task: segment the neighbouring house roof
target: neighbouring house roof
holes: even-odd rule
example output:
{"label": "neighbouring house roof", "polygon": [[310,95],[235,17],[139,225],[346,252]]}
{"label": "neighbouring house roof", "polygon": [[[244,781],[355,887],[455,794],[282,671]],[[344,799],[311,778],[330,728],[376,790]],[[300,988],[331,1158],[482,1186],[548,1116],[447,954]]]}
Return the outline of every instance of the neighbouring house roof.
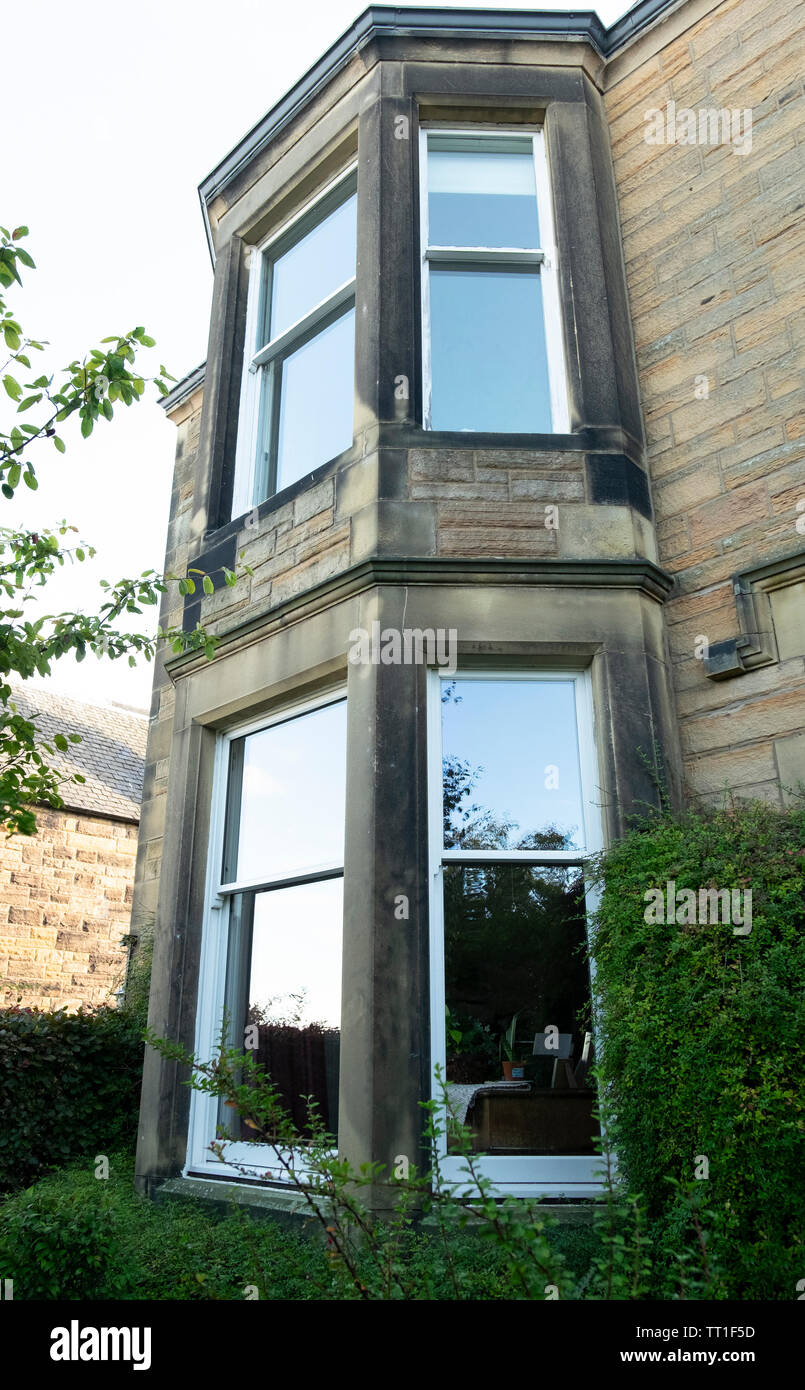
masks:
{"label": "neighbouring house roof", "polygon": [[69,753],[56,753],[50,761],[61,772],[82,774],[86,783],[65,783],[61,789],[62,798],[68,808],[129,821],[139,821],[148,725],[147,716],[117,708],[88,704],[32,686],[12,688],[12,699],[19,713],[36,724],[43,741],[50,741],[56,733],[81,735],[81,743],[71,744]]}
{"label": "neighbouring house roof", "polygon": [[173,388],[159,403],[168,415],[204,384],[206,365],[206,360],[176,383]]}

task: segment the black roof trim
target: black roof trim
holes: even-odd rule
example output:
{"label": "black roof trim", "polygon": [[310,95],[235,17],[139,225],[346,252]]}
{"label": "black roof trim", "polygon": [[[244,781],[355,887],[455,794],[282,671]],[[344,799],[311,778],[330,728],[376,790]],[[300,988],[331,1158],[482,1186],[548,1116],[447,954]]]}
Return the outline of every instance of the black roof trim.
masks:
{"label": "black roof trim", "polygon": [[641,0],[607,30],[594,10],[563,12],[538,10],[528,11],[481,9],[413,9],[405,7],[370,6],[233,149],[200,184],[198,189],[207,227],[206,207],[238,173],[349,60],[373,38],[385,35],[437,36],[446,38],[507,36],[532,39],[547,38],[587,41],[605,58],[610,57],[666,10],[679,4],[681,0]]}
{"label": "black roof trim", "polygon": [[166,396],[162,397],[158,404],[168,413],[174,409],[193,394],[204,383],[206,368],[206,361],[182,377]]}

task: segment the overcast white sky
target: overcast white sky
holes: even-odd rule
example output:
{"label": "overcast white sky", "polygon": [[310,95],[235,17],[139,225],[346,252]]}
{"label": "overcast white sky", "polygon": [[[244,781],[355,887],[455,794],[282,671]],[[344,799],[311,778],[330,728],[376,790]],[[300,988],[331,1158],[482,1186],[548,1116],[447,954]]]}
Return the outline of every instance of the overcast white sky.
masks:
{"label": "overcast white sky", "polygon": [[[92,0],[70,7],[57,0],[28,0],[3,14],[3,131],[1,223],[9,228],[26,223],[37,271],[25,274],[25,292],[9,294],[28,335],[50,339],[35,375],[82,355],[102,337],[143,324],[156,340],[153,371],[161,361],[179,378],[206,356],[212,273],[197,195],[197,184],[365,8],[358,0],[309,0],[297,6],[270,0],[143,0],[124,9]],[[48,585],[47,611],[99,604],[98,581],[162,567],[176,431],[150,400],[98,427],[88,442],[67,431],[68,451],[64,458],[48,447],[37,460],[41,489],[10,504],[0,497],[2,523],[44,527],[66,517],[98,551],[97,559]],[[69,656],[56,664],[50,686],[91,703],[112,700],[144,708],[150,700],[151,666],[143,661],[136,670],[90,656],[80,666]],[[598,0],[598,15],[609,25],[632,6],[617,0]],[[585,7],[560,1],[542,8],[569,11]],[[3,394],[3,422],[11,404]],[[515,1],[505,8],[535,9]]]}

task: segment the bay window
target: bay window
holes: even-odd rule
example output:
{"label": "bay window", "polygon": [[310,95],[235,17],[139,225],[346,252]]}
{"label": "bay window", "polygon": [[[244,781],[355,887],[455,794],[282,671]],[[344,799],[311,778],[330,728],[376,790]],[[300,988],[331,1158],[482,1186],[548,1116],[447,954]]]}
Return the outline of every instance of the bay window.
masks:
{"label": "bay window", "polygon": [[542,132],[492,132],[465,128],[457,131],[424,129],[421,138],[421,238],[422,250],[424,425],[435,430],[526,433],[556,433],[568,430],[568,412],[548,171]]}
{"label": "bay window", "polygon": [[356,177],[353,171],[325,191],[253,253],[248,302],[233,511],[235,517],[294,482],[352,445],[353,433],[355,298],[357,204]]}

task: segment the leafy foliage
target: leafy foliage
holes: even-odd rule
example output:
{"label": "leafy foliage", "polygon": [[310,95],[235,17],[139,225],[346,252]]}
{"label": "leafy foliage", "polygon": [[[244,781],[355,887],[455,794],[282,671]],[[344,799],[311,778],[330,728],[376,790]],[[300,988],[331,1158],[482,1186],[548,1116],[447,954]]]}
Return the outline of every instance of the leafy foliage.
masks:
{"label": "leafy foliage", "polygon": [[[598,1071],[612,1141],[631,1192],[644,1194],[655,1241],[671,1249],[691,1219],[695,1190],[712,1212],[710,1256],[722,1269],[730,1298],[789,1298],[802,1273],[805,1196],[801,1178],[805,1114],[805,808],[780,811],[761,802],[652,819],[610,849],[601,862],[603,895],[593,938],[600,1011],[597,1039]],[[751,933],[736,936],[730,923],[658,923],[645,921],[646,891],[673,881],[678,889],[753,889]],[[699,1158],[707,1158],[709,1177],[695,1180]]]}
{"label": "leafy foliage", "polygon": [[15,1008],[0,1011],[0,1189],[18,1188],[79,1155],[107,1154],[133,1143],[136,1130],[143,1055],[142,1032],[135,1015],[102,1006],[94,1011],[72,1014]]}
{"label": "leafy foliage", "polygon": [[[97,1180],[90,1160],[75,1164],[10,1197],[0,1207],[0,1278],[13,1278],[15,1300],[68,1298],[200,1301],[244,1300],[247,1289],[256,1288],[260,1299],[302,1301],[351,1298],[326,1237],[317,1240],[313,1226],[290,1232],[273,1220],[255,1220],[223,1197],[222,1209],[185,1199],[153,1202],[133,1192],[133,1162],[127,1154],[112,1155],[108,1180]],[[468,1233],[457,1236],[451,1256],[464,1297],[474,1300],[507,1299],[510,1287],[504,1256]],[[450,1298],[454,1296],[447,1258],[435,1233],[424,1230],[405,1239],[401,1256],[421,1297]],[[567,1250],[568,1265],[583,1274],[591,1260],[592,1236],[590,1229],[569,1232],[563,1228],[556,1232],[557,1249]],[[102,1241],[101,1262],[87,1269],[86,1228],[97,1222]],[[83,1266],[77,1277],[73,1262]]]}
{"label": "leafy foliage", "polygon": [[[19,370],[32,372],[30,353],[43,351],[46,343],[26,336],[20,323],[0,296],[0,332],[10,356],[4,371],[2,383],[7,396],[15,403],[17,417],[36,408],[38,423],[18,422],[8,432],[0,431],[0,476],[3,494],[11,499],[21,480],[34,491],[38,485],[34,466],[25,452],[36,439],[50,438],[58,452],[64,453],[67,447],[55,428],[75,414],[80,421],[81,436],[87,438],[99,420],[112,421],[116,402],[129,406],[145,394],[146,378],[136,369],[139,350],[154,347],[154,341],[140,325],[126,334],[107,337],[82,360],[74,360],[58,374],[46,373],[24,381],[18,379]],[[29,229],[21,225],[11,232],[0,226],[0,288],[5,291],[16,283],[21,286],[20,265],[33,270],[36,264],[21,243]],[[161,396],[169,394],[166,382],[175,380],[162,365],[158,375],[152,379]]]}
{"label": "leafy foliage", "polygon": [[[65,781],[82,781],[80,775],[65,776],[54,764],[54,748],[39,735],[35,720],[21,718],[12,700],[10,679],[50,676],[53,662],[71,652],[80,663],[88,652],[115,660],[125,655],[133,667],[139,657],[152,660],[159,638],[170,642],[175,652],[200,650],[212,659],[217,640],[199,624],[187,634],[179,628],[159,629],[157,636],[119,629],[118,622],[156,605],[172,583],[180,595],[194,594],[198,575],[205,595],[214,591],[214,577],[194,568],[181,576],[146,570],[136,577],[101,583],[103,594],[97,613],[42,613],[28,621],[29,608],[58,569],[94,558],[94,547],[76,540],[76,528],[63,521],[54,528],[31,530],[0,527],[0,664],[0,829],[30,835],[36,831],[34,805],[64,806],[60,788]],[[156,377],[148,378],[139,367],[139,354],[155,345],[143,327],[104,339],[101,345],[59,372],[23,379],[21,372],[32,373],[31,354],[44,351],[45,343],[27,336],[1,292],[21,283],[20,267],[34,269],[34,261],[22,244],[29,231],[22,225],[11,232],[0,226],[0,336],[10,356],[0,368],[5,397],[15,405],[14,422],[7,430],[0,429],[0,491],[11,500],[22,481],[31,491],[39,488],[31,445],[50,439],[58,453],[66,453],[65,439],[56,431],[73,417],[80,422],[80,436],[87,439],[98,421],[113,421],[116,405],[130,406],[143,398],[149,379],[161,396],[167,395],[170,376],[162,365]],[[237,574],[225,567],[221,573],[225,585],[236,584]],[[53,743],[66,752],[67,739],[58,734]]]}
{"label": "leafy foliage", "polygon": [[129,1283],[115,1238],[115,1222],[101,1181],[95,1180],[98,1200],[88,1203],[80,1192],[72,1191],[65,1194],[44,1184],[25,1190],[11,1208],[0,1234],[0,1264],[13,1273],[16,1298],[47,1300],[105,1299],[119,1297]]}
{"label": "leafy foliage", "polygon": [[[282,1179],[296,1189],[314,1224],[326,1238],[333,1279],[331,1297],[370,1301],[476,1297],[475,1274],[469,1275],[462,1258],[468,1234],[488,1271],[494,1271],[496,1292],[481,1296],[525,1300],[580,1298],[616,1300],[715,1295],[721,1290],[707,1251],[707,1213],[698,1213],[681,1233],[677,1249],[656,1259],[648,1248],[644,1205],[639,1197],[626,1199],[612,1178],[609,1154],[603,1161],[608,1199],[591,1226],[568,1233],[539,1202],[497,1196],[474,1151],[471,1132],[448,1115],[448,1093],[440,1075],[441,1099],[422,1104],[427,1116],[423,1145],[432,1158],[430,1169],[387,1172],[380,1163],[364,1163],[358,1170],[336,1154],[334,1141],[320,1121],[316,1105],[310,1102],[304,1133],[292,1121],[271,1078],[250,1053],[227,1047],[224,1025],[217,1057],[202,1063],[183,1047],[148,1033],[148,1042],[166,1059],[191,1068],[187,1083],[202,1093],[217,1096],[234,1109],[255,1141],[273,1144],[272,1166],[263,1176]],[[462,1180],[445,1183],[439,1156],[447,1122],[450,1126],[453,1152],[462,1160]],[[384,1221],[376,1220],[362,1199],[363,1192],[384,1190],[383,1206],[393,1214]],[[226,1136],[220,1132],[210,1151],[245,1176],[255,1174],[226,1153]],[[416,1259],[417,1243],[426,1233],[430,1240],[425,1260]]]}

